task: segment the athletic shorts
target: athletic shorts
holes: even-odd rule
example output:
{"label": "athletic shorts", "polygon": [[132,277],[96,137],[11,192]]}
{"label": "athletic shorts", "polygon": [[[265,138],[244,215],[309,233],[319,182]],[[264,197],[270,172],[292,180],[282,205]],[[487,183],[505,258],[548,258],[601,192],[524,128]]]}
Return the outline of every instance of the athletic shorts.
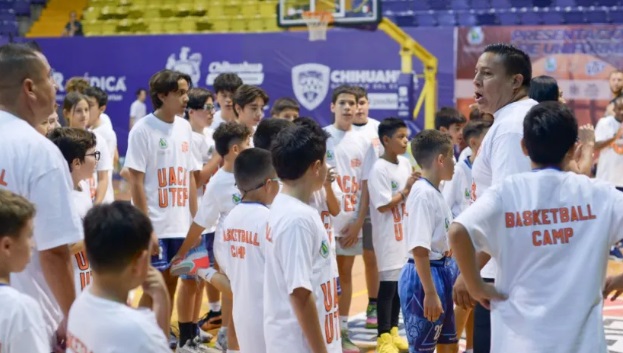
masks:
{"label": "athletic shorts", "polygon": [[[185,238],[166,238],[164,239],[159,239],[159,254],[151,257],[151,262],[154,267],[160,271],[164,271],[168,269],[173,258],[177,253],[184,242]],[[189,251],[188,255],[198,251],[201,251],[205,248],[206,236],[202,234],[200,244]],[[181,275],[180,279],[196,279],[196,276],[188,275]]]}
{"label": "athletic shorts", "polygon": [[437,344],[453,344],[458,342],[455,325],[452,292],[454,282],[456,274],[454,268],[456,268],[453,258],[444,258],[440,260],[430,260],[432,278],[441,302],[443,312],[435,323],[428,321],[424,316],[423,304],[424,300],[424,290],[416,270],[412,259],[403,267],[400,277],[398,289],[410,353],[430,353],[434,352]]}
{"label": "athletic shorts", "polygon": [[363,243],[362,238],[359,238],[356,244],[348,248],[342,248],[339,241],[338,242],[339,238],[335,238],[336,248],[336,255],[339,256],[353,256],[362,255],[363,253]]}
{"label": "athletic shorts", "polygon": [[372,226],[371,222],[370,215],[368,214],[365,219],[364,223],[362,227],[362,228],[363,250],[367,250],[374,251],[373,241],[372,230]]}
{"label": "athletic shorts", "polygon": [[209,258],[210,262],[210,267],[214,267],[215,260],[214,255],[214,248],[213,250],[215,236],[215,232],[213,232],[205,234],[206,239],[205,243]]}

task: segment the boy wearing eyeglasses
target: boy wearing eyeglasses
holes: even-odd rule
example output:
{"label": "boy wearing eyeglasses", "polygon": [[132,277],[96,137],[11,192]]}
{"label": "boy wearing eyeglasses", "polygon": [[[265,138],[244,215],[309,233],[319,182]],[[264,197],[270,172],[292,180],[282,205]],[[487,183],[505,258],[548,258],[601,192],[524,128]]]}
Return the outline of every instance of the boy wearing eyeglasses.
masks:
{"label": "boy wearing eyeglasses", "polygon": [[[67,162],[70,171],[73,184],[72,198],[76,209],[81,219],[85,217],[86,213],[93,207],[88,179],[92,177],[100,157],[100,152],[96,150],[96,137],[94,133],[89,131],[76,128],[63,127],[52,130],[47,136],[60,150]],[[83,291],[91,282],[91,268],[84,249],[84,241],[70,245],[70,250],[73,256],[72,261],[74,272],[74,277],[75,289],[77,294]]]}

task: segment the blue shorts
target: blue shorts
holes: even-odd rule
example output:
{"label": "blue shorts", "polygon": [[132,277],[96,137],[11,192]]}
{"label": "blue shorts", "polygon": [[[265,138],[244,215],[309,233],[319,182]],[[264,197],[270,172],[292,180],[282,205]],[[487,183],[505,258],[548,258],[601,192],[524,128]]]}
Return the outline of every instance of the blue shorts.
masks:
{"label": "blue shorts", "polygon": [[[185,238],[168,238],[164,239],[159,239],[159,255],[152,256],[151,261],[152,266],[153,266],[160,271],[164,271],[168,269],[173,258],[177,253],[184,242]],[[206,235],[202,235],[200,244],[194,248],[191,249],[188,254],[191,254],[202,249],[206,248]],[[189,279],[196,279],[196,276],[192,275],[181,275],[180,278],[184,280]]]}
{"label": "blue shorts", "polygon": [[404,266],[401,272],[399,283],[399,295],[409,347],[409,353],[430,353],[434,352],[437,344],[453,344],[458,342],[455,325],[452,292],[457,273],[455,261],[451,258],[446,258],[439,260],[431,260],[430,263],[433,281],[441,302],[443,312],[435,323],[428,321],[424,316],[423,304],[424,298],[424,290],[416,270],[412,259]]}
{"label": "blue shorts", "polygon": [[208,252],[208,254],[210,262],[210,267],[214,267],[215,261],[214,252],[213,245],[214,247],[215,236],[215,232],[211,232],[204,235],[205,237],[205,247]]}

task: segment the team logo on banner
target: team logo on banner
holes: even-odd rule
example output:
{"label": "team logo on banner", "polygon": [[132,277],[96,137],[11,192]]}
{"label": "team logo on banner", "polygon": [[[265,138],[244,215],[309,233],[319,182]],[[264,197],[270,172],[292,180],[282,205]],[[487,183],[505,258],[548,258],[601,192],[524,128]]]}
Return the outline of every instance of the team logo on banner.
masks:
{"label": "team logo on banner", "polygon": [[199,82],[201,75],[200,69],[200,65],[202,60],[202,55],[199,53],[193,53],[189,55],[190,51],[190,47],[181,47],[179,57],[177,60],[174,52],[168,57],[166,65],[166,69],[178,71],[186,74],[190,76],[193,84],[195,85]]}
{"label": "team logo on banner", "polygon": [[294,93],[300,104],[308,110],[312,110],[318,107],[323,102],[327,95],[329,88],[330,68],[325,65],[314,63],[300,64],[292,68],[292,81]]}

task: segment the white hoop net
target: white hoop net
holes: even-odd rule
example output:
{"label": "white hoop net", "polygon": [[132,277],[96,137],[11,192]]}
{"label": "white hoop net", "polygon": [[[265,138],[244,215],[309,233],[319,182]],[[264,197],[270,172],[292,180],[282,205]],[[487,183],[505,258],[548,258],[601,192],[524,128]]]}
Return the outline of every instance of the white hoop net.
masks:
{"label": "white hoop net", "polygon": [[330,23],[333,17],[331,13],[325,12],[307,12],[303,14],[303,19],[308,28],[309,36],[309,41],[325,41],[329,23]]}

